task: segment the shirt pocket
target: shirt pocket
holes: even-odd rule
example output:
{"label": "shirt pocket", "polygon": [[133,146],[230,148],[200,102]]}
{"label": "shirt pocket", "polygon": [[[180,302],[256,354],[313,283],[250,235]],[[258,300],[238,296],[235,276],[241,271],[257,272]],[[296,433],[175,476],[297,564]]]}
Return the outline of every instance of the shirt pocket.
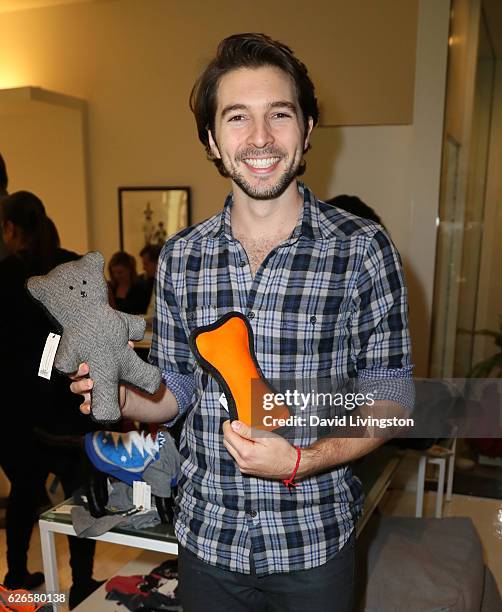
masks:
{"label": "shirt pocket", "polygon": [[184,314],[188,331],[191,333],[197,328],[214,323],[219,317],[217,308],[213,306],[210,305],[206,306],[201,306],[190,309],[185,309]]}
{"label": "shirt pocket", "polygon": [[344,354],[346,359],[348,354],[349,328],[349,313],[287,312],[283,312],[281,320],[279,353],[284,364],[283,371],[288,369],[292,373],[315,377],[339,368]]}

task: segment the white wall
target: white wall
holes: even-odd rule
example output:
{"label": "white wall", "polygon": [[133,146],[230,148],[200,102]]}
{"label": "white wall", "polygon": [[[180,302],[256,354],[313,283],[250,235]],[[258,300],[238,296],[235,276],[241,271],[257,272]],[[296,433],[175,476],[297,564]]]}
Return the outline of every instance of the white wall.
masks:
{"label": "white wall", "polygon": [[9,191],[28,190],[38,195],[44,203],[48,214],[54,221],[66,248],[82,254],[89,249],[88,232],[87,172],[85,154],[85,105],[64,96],[53,95],[49,92],[27,87],[13,90],[0,90],[0,150],[8,165]]}
{"label": "white wall", "polygon": [[362,126],[358,127],[319,128],[313,133],[312,150],[308,153],[305,180],[314,190],[319,197],[325,199],[341,194],[356,195],[373,208],[379,214],[390,233],[401,254],[405,259],[408,239],[410,209],[409,174],[410,152],[413,136],[413,126]]}
{"label": "white wall", "polygon": [[[502,108],[502,60],[498,60],[495,64],[495,73],[488,169],[485,202],[485,214],[483,226],[483,232],[476,329],[485,329],[500,330],[502,323],[502,276],[500,268],[500,262],[502,254]],[[478,337],[475,342],[474,363],[486,358],[498,350],[491,338]]]}

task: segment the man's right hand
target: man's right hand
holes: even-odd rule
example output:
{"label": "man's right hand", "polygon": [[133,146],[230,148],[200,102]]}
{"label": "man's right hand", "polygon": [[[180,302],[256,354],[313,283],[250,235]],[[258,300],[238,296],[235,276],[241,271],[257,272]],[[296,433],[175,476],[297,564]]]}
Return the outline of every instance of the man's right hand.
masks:
{"label": "man's right hand", "polygon": [[[83,396],[84,400],[80,406],[80,411],[84,414],[88,415],[91,411],[91,392],[93,385],[93,380],[89,376],[89,365],[86,363],[81,363],[76,373],[70,375],[70,379],[73,381],[69,387],[72,392]],[[119,385],[119,401],[120,409],[122,410],[125,404],[126,398],[126,389],[124,385]]]}
{"label": "man's right hand", "polygon": [[[150,423],[164,423],[173,419],[178,413],[178,405],[175,396],[162,384],[157,392],[153,395],[119,384],[119,404],[123,418]],[[91,391],[93,387],[93,381],[89,376],[89,364],[81,363],[77,371],[70,376],[71,380],[70,390],[74,393],[83,396],[83,401],[80,407],[80,411],[87,416],[91,413]],[[130,342],[130,347],[134,345]]]}

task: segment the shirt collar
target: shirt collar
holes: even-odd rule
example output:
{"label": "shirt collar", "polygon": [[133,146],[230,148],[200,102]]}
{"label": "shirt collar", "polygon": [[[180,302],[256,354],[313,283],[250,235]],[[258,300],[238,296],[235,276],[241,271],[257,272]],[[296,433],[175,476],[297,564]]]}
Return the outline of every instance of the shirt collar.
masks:
{"label": "shirt collar", "polygon": [[[290,244],[298,240],[301,236],[310,240],[322,239],[323,235],[320,224],[320,219],[318,201],[312,192],[302,183],[298,182],[298,188],[299,192],[303,197],[304,203],[303,208],[296,225],[290,237],[285,243]],[[227,197],[222,211],[220,217],[220,222],[213,234],[213,239],[223,235],[230,241],[234,240],[231,227],[231,208],[233,204],[233,196],[231,192]]]}
{"label": "shirt collar", "polygon": [[227,239],[232,241],[233,239],[230,220],[231,212],[231,207],[233,204],[233,196],[231,192],[226,198],[224,206],[220,216],[220,222],[213,234],[213,238],[217,238],[223,234]]}

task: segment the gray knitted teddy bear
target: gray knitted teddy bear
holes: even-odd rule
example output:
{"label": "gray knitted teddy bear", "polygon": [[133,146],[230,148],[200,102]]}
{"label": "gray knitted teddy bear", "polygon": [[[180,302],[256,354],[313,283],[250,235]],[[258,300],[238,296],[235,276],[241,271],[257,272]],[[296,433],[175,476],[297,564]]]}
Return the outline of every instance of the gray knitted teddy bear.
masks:
{"label": "gray knitted teddy bear", "polygon": [[93,418],[97,421],[118,421],[121,417],[118,399],[118,381],[130,384],[150,394],[157,392],[161,382],[160,370],[142,360],[128,344],[128,340],[142,340],[146,324],[142,317],[123,313],[115,310],[108,304],[108,290],[104,274],[104,258],[99,252],[91,252],[77,260],[59,265],[46,275],[33,277],[28,280],[27,287],[31,295],[40,302],[63,329],[63,333],[56,355],[54,366],[61,372],[67,374],[76,371],[81,362],[89,363],[89,375],[93,382],[91,405]]}

